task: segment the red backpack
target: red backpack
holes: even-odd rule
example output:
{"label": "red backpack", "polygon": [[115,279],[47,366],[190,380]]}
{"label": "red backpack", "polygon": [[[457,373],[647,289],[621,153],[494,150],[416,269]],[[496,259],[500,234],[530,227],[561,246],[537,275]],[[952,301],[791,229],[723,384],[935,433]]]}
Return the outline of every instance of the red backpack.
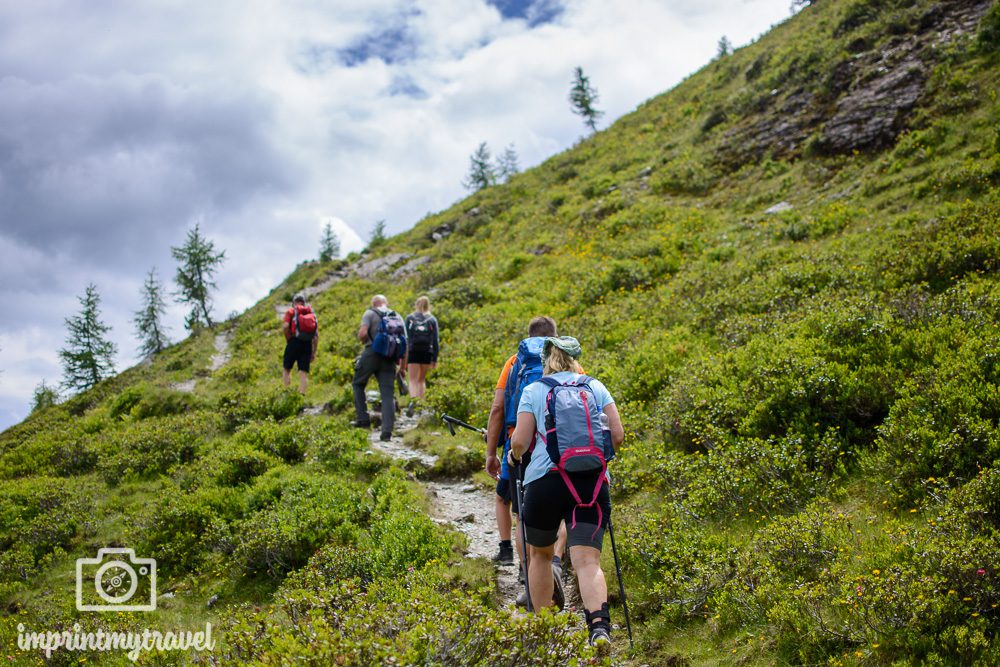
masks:
{"label": "red backpack", "polygon": [[318,326],[318,321],[310,306],[306,305],[293,305],[292,330],[293,336],[301,340],[311,340],[316,337]]}

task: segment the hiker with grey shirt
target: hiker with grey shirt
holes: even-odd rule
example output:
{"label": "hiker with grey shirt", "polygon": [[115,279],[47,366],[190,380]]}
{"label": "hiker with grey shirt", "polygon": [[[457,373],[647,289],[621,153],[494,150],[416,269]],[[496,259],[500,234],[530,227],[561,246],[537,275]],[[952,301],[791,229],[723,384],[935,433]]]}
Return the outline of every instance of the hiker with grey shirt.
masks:
{"label": "hiker with grey shirt", "polygon": [[[355,363],[355,371],[352,383],[356,417],[352,425],[361,428],[370,428],[371,423],[366,401],[365,388],[370,377],[375,374],[379,387],[382,408],[381,441],[387,441],[391,438],[395,415],[394,380],[397,372],[405,372],[405,327],[397,314],[389,309],[387,298],[383,295],[375,295],[371,301],[371,307],[363,314],[357,336],[365,347]],[[383,329],[383,318],[392,323],[398,320],[402,342],[402,350],[391,349],[386,357],[385,350],[381,355],[373,344]]]}

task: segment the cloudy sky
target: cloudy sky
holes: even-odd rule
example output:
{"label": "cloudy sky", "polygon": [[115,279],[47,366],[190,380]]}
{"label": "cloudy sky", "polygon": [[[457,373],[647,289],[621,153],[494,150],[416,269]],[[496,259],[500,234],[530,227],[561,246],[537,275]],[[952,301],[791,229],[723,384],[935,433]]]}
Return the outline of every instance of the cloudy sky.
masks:
{"label": "cloudy sky", "polygon": [[[575,143],[585,129],[566,101],[574,67],[581,65],[599,92],[604,126],[710,61],[723,34],[740,46],[789,16],[788,0],[199,0],[0,0],[0,333],[0,430],[27,415],[32,391],[44,379],[51,386],[62,380],[57,350],[65,344],[64,319],[80,311],[78,299],[88,283],[95,283],[102,297],[102,318],[113,330],[119,370],[137,362],[133,322],[145,273],[154,267],[169,288],[176,267],[169,252],[195,224],[228,255],[216,292],[215,314],[221,317],[257,302],[302,260],[315,256],[322,227],[331,221],[347,251],[361,249],[376,221],[384,218],[389,233],[403,231],[425,215],[459,201],[470,154],[484,140],[495,153],[514,143],[522,167],[530,167]],[[183,336],[183,308],[171,305],[168,320],[174,340]]]}

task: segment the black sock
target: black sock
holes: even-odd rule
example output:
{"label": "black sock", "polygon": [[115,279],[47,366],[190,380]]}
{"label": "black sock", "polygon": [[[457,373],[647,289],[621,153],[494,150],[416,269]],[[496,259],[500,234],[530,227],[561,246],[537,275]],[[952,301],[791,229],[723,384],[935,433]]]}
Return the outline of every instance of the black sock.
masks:
{"label": "black sock", "polygon": [[513,548],[511,540],[501,540],[500,543],[500,548]]}

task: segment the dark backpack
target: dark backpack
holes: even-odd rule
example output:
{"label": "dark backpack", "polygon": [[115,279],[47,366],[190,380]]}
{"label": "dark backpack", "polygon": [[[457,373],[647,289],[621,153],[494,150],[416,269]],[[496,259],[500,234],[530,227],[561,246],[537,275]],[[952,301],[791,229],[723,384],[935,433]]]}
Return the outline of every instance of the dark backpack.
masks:
{"label": "dark backpack", "polygon": [[405,325],[401,317],[394,310],[383,313],[374,310],[380,319],[378,330],[373,338],[372,349],[376,354],[393,361],[399,360],[405,355],[407,343],[405,335]]}
{"label": "dark backpack", "polygon": [[524,388],[528,385],[542,377],[542,368],[541,353],[544,342],[544,337],[531,337],[523,339],[519,344],[516,361],[512,366],[508,376],[504,394],[505,416],[505,425],[511,427],[516,425],[517,410]]}
{"label": "dark backpack", "polygon": [[433,350],[435,339],[435,331],[434,320],[427,316],[421,315],[419,320],[416,316],[409,320],[408,335],[408,346],[411,352],[417,351],[427,353]]}
{"label": "dark backpack", "polygon": [[[562,383],[547,375],[539,380],[550,388],[546,397],[545,435],[546,451],[551,461],[570,491],[578,507],[598,507],[598,526],[602,521],[602,512],[597,500],[601,487],[606,481],[607,462],[615,456],[609,429],[605,428],[602,410],[590,385],[592,378],[584,375],[573,381]],[[590,502],[583,502],[567,473],[600,471]],[[574,507],[572,526],[576,524]]]}
{"label": "dark backpack", "polygon": [[318,328],[318,322],[316,316],[308,305],[302,306],[293,306],[292,330],[293,336],[298,339],[310,341],[316,337]]}

